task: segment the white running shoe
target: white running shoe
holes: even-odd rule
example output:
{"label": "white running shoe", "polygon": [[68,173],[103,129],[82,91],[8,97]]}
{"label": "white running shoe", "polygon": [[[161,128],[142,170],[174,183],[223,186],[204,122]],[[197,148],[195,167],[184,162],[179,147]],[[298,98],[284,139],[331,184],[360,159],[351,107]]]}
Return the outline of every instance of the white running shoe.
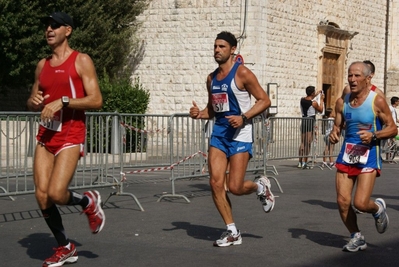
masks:
{"label": "white running shoe", "polygon": [[233,235],[231,230],[228,230],[221,235],[220,239],[216,240],[213,244],[215,246],[221,247],[225,247],[233,245],[241,245],[242,243],[242,239],[239,229],[237,235]]}
{"label": "white running shoe", "polygon": [[364,236],[356,236],[356,235],[343,247],[343,251],[356,252],[360,250],[364,250],[367,248],[367,244],[365,241]]}
{"label": "white running shoe", "polygon": [[268,178],[264,176],[261,176],[258,180],[259,183],[262,184],[263,188],[263,192],[259,193],[257,196],[261,202],[264,210],[267,213],[273,210],[275,203],[275,199],[273,194],[271,191],[271,184]]}
{"label": "white running shoe", "polygon": [[302,163],[300,162],[298,162],[297,168],[302,168]]}
{"label": "white running shoe", "polygon": [[374,213],[373,215],[375,219],[375,225],[378,232],[382,234],[383,233],[387,230],[389,223],[389,218],[386,212],[386,206],[385,201],[381,198],[377,198],[375,201],[375,203],[383,209],[379,216],[376,216]]}

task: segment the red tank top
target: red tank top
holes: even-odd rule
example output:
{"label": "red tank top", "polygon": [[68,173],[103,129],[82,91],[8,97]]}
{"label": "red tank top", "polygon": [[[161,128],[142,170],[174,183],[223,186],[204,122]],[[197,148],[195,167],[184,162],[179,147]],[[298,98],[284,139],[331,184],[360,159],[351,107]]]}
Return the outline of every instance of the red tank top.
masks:
{"label": "red tank top", "polygon": [[[39,77],[39,90],[43,91],[43,96],[50,95],[43,104],[47,104],[55,100],[59,100],[63,96],[67,96],[70,98],[81,98],[86,95],[84,89],[82,80],[76,71],[75,64],[76,58],[79,53],[77,51],[73,51],[66,61],[60,65],[54,67],[50,65],[51,56],[47,58]],[[66,107],[57,112],[52,123],[47,125],[41,124],[38,131],[37,140],[45,144],[50,141],[54,145],[58,144],[62,145],[67,143],[78,144],[84,143],[86,133],[85,120],[85,112],[82,110],[77,110]]]}

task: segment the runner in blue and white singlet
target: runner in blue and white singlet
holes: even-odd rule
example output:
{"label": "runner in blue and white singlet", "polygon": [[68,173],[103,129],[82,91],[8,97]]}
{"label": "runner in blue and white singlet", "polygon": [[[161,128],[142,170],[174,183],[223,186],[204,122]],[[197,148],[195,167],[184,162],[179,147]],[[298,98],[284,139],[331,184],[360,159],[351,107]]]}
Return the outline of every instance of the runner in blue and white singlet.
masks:
{"label": "runner in blue and white singlet", "polygon": [[343,246],[343,251],[355,252],[368,248],[365,238],[359,227],[356,212],[370,213],[374,219],[377,232],[383,234],[388,228],[389,220],[384,199],[380,198],[372,199],[373,190],[376,182],[376,177],[380,175],[381,168],[380,141],[395,136],[397,131],[388,106],[384,98],[369,89],[370,82],[372,77],[372,72],[368,64],[357,60],[348,67],[348,81],[350,92],[343,98],[338,98],[335,106],[336,116],[334,122],[334,127],[329,136],[329,140],[333,145],[339,142],[341,133],[345,124],[346,130],[341,150],[336,163],[337,171],[335,177],[336,199],[340,216],[350,235],[350,241]]}
{"label": "runner in blue and white singlet", "polygon": [[[242,244],[242,237],[234,221],[231,204],[228,194],[245,195],[255,193],[262,206],[262,210],[267,213],[272,211],[275,203],[269,179],[263,175],[256,181],[244,179],[248,163],[252,155],[252,144],[253,140],[251,119],[265,111],[272,103],[253,72],[243,65],[243,61],[235,62],[237,39],[232,33],[224,31],[218,34],[214,43],[214,58],[219,67],[207,76],[206,84],[208,96],[207,106],[201,111],[194,100],[190,111],[190,117],[194,119],[200,119],[215,120],[209,144],[208,156],[209,180],[213,201],[226,226],[226,230],[212,245],[219,247],[223,247]],[[251,95],[256,99],[255,104],[251,106]]]}
{"label": "runner in blue and white singlet", "polygon": [[380,149],[379,142],[374,141],[369,144],[363,144],[358,132],[361,130],[367,130],[371,132],[382,130],[382,125],[380,120],[375,113],[373,108],[374,104],[374,100],[377,94],[371,90],[365,101],[358,107],[351,107],[349,102],[350,94],[345,95],[343,110],[343,117],[346,123],[346,132],[345,139],[337,159],[337,163],[347,165],[353,165],[360,168],[365,168],[367,167],[375,169],[381,169],[382,160],[380,154]]}
{"label": "runner in blue and white singlet", "polygon": [[236,85],[234,77],[235,77],[237,69],[240,65],[240,63],[235,63],[228,75],[223,80],[217,81],[216,76],[218,69],[213,73],[213,77],[211,85],[212,99],[212,104],[216,120],[214,126],[212,135],[215,136],[222,137],[236,141],[252,143],[253,139],[252,130],[252,124],[248,123],[243,127],[235,128],[228,122],[227,115],[240,115],[248,111],[251,107],[251,102],[250,94],[245,90],[240,90]]}

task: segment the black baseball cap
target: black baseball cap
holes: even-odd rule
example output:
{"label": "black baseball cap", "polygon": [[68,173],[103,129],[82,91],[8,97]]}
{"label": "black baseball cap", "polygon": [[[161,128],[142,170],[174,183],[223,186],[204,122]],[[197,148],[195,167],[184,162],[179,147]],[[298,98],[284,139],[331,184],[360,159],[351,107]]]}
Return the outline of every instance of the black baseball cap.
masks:
{"label": "black baseball cap", "polygon": [[73,29],[74,27],[73,19],[67,14],[63,12],[54,12],[49,15],[50,16],[42,17],[41,20],[44,23],[48,23],[48,20],[51,19],[65,26],[67,25],[72,27]]}

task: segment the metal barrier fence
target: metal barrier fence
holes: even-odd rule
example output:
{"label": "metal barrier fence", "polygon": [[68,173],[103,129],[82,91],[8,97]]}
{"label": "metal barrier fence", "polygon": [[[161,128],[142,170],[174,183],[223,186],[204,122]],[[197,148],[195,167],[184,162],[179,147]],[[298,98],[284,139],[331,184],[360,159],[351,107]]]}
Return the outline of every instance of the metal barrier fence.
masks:
{"label": "metal barrier fence", "polygon": [[[191,179],[199,177],[208,177],[207,162],[208,143],[207,122],[203,120],[192,120],[188,114],[158,115],[150,115],[86,112],[87,126],[87,136],[85,144],[85,156],[80,160],[70,188],[74,190],[99,187],[114,187],[118,189],[109,195],[105,202],[112,196],[131,196],[142,211],[144,209],[134,194],[124,192],[124,186],[138,173],[144,180],[146,174],[155,171],[164,171],[171,184],[171,193],[164,194],[159,197],[158,202],[165,198],[182,198],[189,202],[188,198],[183,194],[177,194],[175,190],[175,183],[180,179]],[[36,144],[35,138],[38,128],[39,113],[29,112],[9,112],[0,114],[0,197],[11,197],[17,195],[34,193],[33,172],[33,157]],[[253,157],[248,164],[247,171],[264,175],[275,181],[281,192],[283,192],[276,177],[268,174],[279,175],[274,165],[267,165],[274,160],[299,158],[298,149],[301,138],[300,126],[303,118],[265,118],[259,116],[253,119],[254,131]],[[323,138],[323,120],[317,120],[314,128],[312,148],[309,157],[315,167],[318,159],[322,157],[325,146]],[[336,144],[331,156],[336,156],[340,145]]]}
{"label": "metal barrier fence", "polygon": [[[142,141],[146,137],[146,153],[153,156],[146,156],[146,160],[137,165],[130,165],[125,162],[124,165],[126,179],[129,180],[129,175],[134,175],[138,173],[143,174],[154,171],[170,170],[171,193],[166,193],[160,196],[158,202],[165,198],[183,198],[185,201],[190,202],[188,198],[182,194],[176,194],[175,185],[176,181],[180,179],[190,179],[209,176],[207,169],[207,157],[209,136],[208,122],[203,120],[194,120],[189,117],[189,114],[182,113],[173,115],[166,117],[153,117],[148,121],[155,122],[152,126],[151,130],[136,130],[148,135],[141,137]],[[265,158],[263,152],[266,148],[266,142],[264,142],[265,130],[264,121],[260,116],[253,119],[254,129],[254,140],[260,141],[254,143],[253,150],[254,156],[248,164],[247,171],[259,172],[266,175],[266,167]],[[121,117],[126,121],[137,122],[137,115],[122,114]],[[268,177],[274,180],[282,193],[282,190],[278,180],[273,176]],[[133,128],[127,123],[124,122],[121,124],[128,128]],[[149,167],[153,168],[141,169],[137,169],[137,167]],[[142,115],[147,118],[150,115]],[[130,158],[136,158],[132,156],[127,156]]]}
{"label": "metal barrier fence", "polygon": [[[136,202],[142,211],[143,209],[137,199],[132,193],[123,193],[123,183],[121,183],[121,173],[123,169],[122,150],[122,142],[116,143],[115,140],[121,140],[120,131],[115,130],[112,126],[118,116],[113,113],[87,113],[87,137],[85,143],[85,156],[80,160],[75,174],[70,186],[71,189],[82,189],[109,186],[114,186],[118,187],[118,192],[114,194],[131,196]],[[0,157],[0,196],[7,196],[11,198],[15,195],[29,194],[34,193],[33,170],[33,156],[35,152],[36,141],[35,137],[38,129],[39,113],[27,112],[7,112],[6,114],[0,113],[1,126]]]}
{"label": "metal barrier fence", "polygon": [[311,129],[306,130],[312,133],[310,153],[308,155],[300,156],[299,151],[302,135],[301,130],[301,126],[303,122],[310,119],[296,118],[269,118],[270,129],[268,130],[267,141],[268,141],[267,148],[267,163],[274,160],[291,159],[297,159],[307,157],[311,167],[330,168],[332,167],[322,165],[323,156],[327,158],[331,156],[335,158],[338,154],[342,144],[342,137],[339,143],[335,144],[330,151],[326,150],[326,138],[327,119],[317,119]]}

